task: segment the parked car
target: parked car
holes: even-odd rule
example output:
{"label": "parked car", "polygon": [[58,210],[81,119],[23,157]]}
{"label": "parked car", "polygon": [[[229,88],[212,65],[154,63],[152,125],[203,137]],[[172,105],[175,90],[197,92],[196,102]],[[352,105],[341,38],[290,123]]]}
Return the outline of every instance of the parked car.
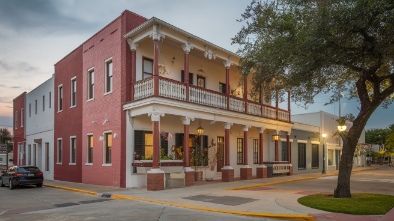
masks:
{"label": "parked car", "polygon": [[8,185],[10,189],[14,189],[16,186],[21,185],[35,185],[38,187],[42,187],[44,179],[43,174],[39,169],[38,167],[34,166],[11,166],[6,173],[1,176],[0,185],[2,187],[6,185]]}

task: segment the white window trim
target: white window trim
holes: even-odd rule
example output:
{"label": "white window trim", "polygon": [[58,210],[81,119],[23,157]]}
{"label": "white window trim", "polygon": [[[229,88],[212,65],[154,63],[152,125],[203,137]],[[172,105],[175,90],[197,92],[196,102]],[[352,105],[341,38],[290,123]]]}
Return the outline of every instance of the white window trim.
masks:
{"label": "white window trim", "polygon": [[18,113],[19,115],[18,111],[15,111],[14,118],[14,128],[17,129],[18,128],[18,124],[17,126],[18,122]]}
{"label": "white window trim", "polygon": [[102,141],[102,148],[103,146],[102,151],[103,154],[102,163],[103,161],[102,166],[112,166],[112,160],[111,158],[111,163],[105,163],[106,151],[105,142],[106,142],[105,140],[105,135],[109,133],[110,133],[112,134],[112,130],[106,130],[108,131],[104,131],[102,137],[103,135],[104,139]]}
{"label": "white window trim", "polygon": [[[105,77],[104,82],[104,95],[107,95],[112,93],[113,91],[113,84],[114,80],[113,69],[114,65],[113,67],[113,61],[112,57],[109,58],[104,61],[104,79]],[[112,81],[111,90],[107,92],[106,90],[107,88],[107,63],[111,61],[112,63]]]}
{"label": "white window trim", "polygon": [[[72,105],[73,101],[72,103],[73,99],[72,101],[73,97],[73,80],[74,82],[74,79],[77,84],[76,76],[75,76],[71,78],[70,83],[71,81],[70,94],[70,108],[75,108],[77,105],[77,96],[75,96],[75,105]],[[77,85],[75,85],[75,91],[77,94]]]}
{"label": "white window trim", "polygon": [[72,156],[72,140],[74,137],[76,142],[77,141],[77,137],[74,135],[75,136],[70,136],[70,148],[69,152],[70,156],[69,154],[70,158],[69,158],[70,160],[69,165],[76,165],[77,159],[76,160],[77,156],[77,147],[75,147],[75,152],[76,150],[75,155],[75,163],[71,162]]}
{"label": "white window trim", "polygon": [[85,165],[93,165],[93,163],[88,163],[89,157],[89,141],[88,137],[91,136],[93,136],[93,140],[94,138],[94,134],[92,133],[87,133],[86,136],[87,140],[86,138],[86,158]]}
{"label": "white window trim", "polygon": [[94,67],[92,67],[88,69],[87,72],[88,73],[87,76],[87,80],[88,84],[87,89],[87,101],[91,101],[94,100],[95,96],[94,97],[94,89],[93,92],[92,91],[93,95],[92,98],[89,98],[90,86],[90,73],[93,72],[94,74]]}
{"label": "white window trim", "polygon": [[299,143],[303,143],[307,144],[309,142],[306,140],[300,140],[296,141]]}
{"label": "white window trim", "polygon": [[24,127],[24,108],[21,108],[21,113],[19,114],[21,114],[20,118],[20,122],[21,128]]}
{"label": "white window trim", "polygon": [[57,153],[56,160],[56,164],[61,165],[62,165],[63,157],[63,153],[62,156],[62,157],[61,161],[62,160],[60,163],[59,160],[59,141],[61,141],[62,145],[61,143],[62,147],[62,152],[63,152],[63,147],[64,147],[63,145],[62,138],[58,138],[57,141],[56,145]]}
{"label": "white window trim", "polygon": [[[57,96],[58,94],[58,99],[57,99],[58,101],[57,104],[58,102],[57,107],[57,113],[62,112],[64,108],[64,101],[63,90],[64,92],[63,84],[59,84],[61,85],[58,85],[58,92]],[[62,110],[58,110],[60,109],[60,101],[59,97],[60,99],[59,89],[62,88],[62,93],[61,91],[62,95],[62,99],[63,103],[62,106]]]}

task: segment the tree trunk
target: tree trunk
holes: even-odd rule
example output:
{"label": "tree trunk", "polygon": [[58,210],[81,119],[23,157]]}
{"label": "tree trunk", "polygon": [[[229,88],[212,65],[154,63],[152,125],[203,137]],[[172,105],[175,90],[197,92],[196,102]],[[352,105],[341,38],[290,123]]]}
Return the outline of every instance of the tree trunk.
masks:
{"label": "tree trunk", "polygon": [[345,137],[348,139],[344,139],[343,147],[342,152],[341,158],[339,166],[339,171],[337,185],[336,189],[334,191],[334,197],[339,198],[349,198],[351,197],[350,186],[350,180],[353,162],[353,154],[357,144],[353,145],[347,140],[353,138]]}

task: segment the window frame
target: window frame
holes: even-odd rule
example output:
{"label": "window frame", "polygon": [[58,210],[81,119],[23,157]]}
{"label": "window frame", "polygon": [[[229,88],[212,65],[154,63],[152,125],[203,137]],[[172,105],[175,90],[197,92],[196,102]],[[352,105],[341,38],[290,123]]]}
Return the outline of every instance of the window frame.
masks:
{"label": "window frame", "polygon": [[[146,57],[142,57],[142,80],[149,78],[153,76],[154,72],[153,67],[154,69],[154,60],[150,58]],[[152,73],[146,72],[145,71],[145,61],[150,61],[152,64]]]}
{"label": "window frame", "polygon": [[[197,86],[202,88],[206,88],[206,77],[199,75],[197,75]],[[201,87],[200,82],[200,81],[198,80],[203,80],[203,84]]]}
{"label": "window frame", "polygon": [[312,153],[310,154],[312,154],[311,159],[311,165],[312,169],[318,169],[319,167],[320,162],[319,151],[319,145],[317,144],[312,144],[312,148],[311,148]]}
{"label": "window frame", "polygon": [[63,86],[61,83],[58,87],[58,108],[57,112],[62,112],[63,110],[64,105],[63,104],[64,97],[63,96]]}
{"label": "window frame", "polygon": [[[305,170],[306,168],[306,143],[298,143],[298,169],[301,170]],[[302,164],[301,162],[302,160]]]}
{"label": "window frame", "polygon": [[63,154],[63,145],[62,138],[58,138],[57,140],[57,144],[56,149],[57,149],[56,164],[62,164]]}
{"label": "window frame", "polygon": [[87,95],[88,95],[87,99],[88,101],[93,100],[94,100],[94,76],[95,78],[94,73],[94,68],[90,68],[89,70],[88,68],[87,83],[88,81]]}
{"label": "window frame", "polygon": [[50,159],[49,154],[50,156],[49,151],[49,142],[45,142],[45,171],[49,171],[50,163],[49,164]]}
{"label": "window frame", "polygon": [[287,153],[288,155],[287,148],[287,141],[281,141],[281,160],[283,161],[287,161]]}
{"label": "window frame", "polygon": [[226,83],[219,82],[219,92],[225,94],[226,94],[226,90],[227,86],[226,88]]}
{"label": "window frame", "polygon": [[[105,63],[104,78],[104,95],[109,94],[113,92],[113,62],[112,57],[107,59],[106,59],[104,63]],[[111,65],[111,68],[108,67]],[[108,71],[110,70],[111,72]]]}
{"label": "window frame", "polygon": [[70,96],[70,108],[73,108],[77,106],[77,94],[76,96],[77,90],[77,80],[75,75],[73,78],[71,78]]}
{"label": "window frame", "polygon": [[237,138],[237,165],[242,165],[244,164],[243,147],[244,145],[243,138]]}
{"label": "window frame", "polygon": [[44,113],[45,109],[45,95],[43,95],[42,99],[43,97],[42,102],[43,100],[42,105],[42,109]]}
{"label": "window frame", "polygon": [[259,139],[253,139],[253,163],[255,164],[259,164],[260,151],[259,144]]}
{"label": "window frame", "polygon": [[[94,149],[94,137],[93,133],[88,133],[87,136],[87,149],[86,154],[87,152],[86,161],[85,165],[93,165],[93,161],[94,157],[93,159]],[[91,140],[90,138],[91,136]],[[93,142],[90,142],[91,141]]]}
{"label": "window frame", "polygon": [[[113,138],[112,131],[105,131],[103,134],[104,139],[103,142],[103,166],[112,166],[112,150]],[[108,139],[108,135],[110,134],[111,136],[111,146],[107,145],[109,144]]]}
{"label": "window frame", "polygon": [[77,159],[77,140],[76,136],[70,136],[70,152],[69,165],[76,165]]}

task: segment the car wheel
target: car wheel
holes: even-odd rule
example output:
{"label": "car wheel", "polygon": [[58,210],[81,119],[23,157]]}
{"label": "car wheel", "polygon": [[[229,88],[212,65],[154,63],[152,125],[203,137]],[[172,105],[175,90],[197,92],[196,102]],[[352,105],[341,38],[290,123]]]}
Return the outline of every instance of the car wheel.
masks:
{"label": "car wheel", "polygon": [[43,185],[41,182],[40,184],[36,184],[37,187],[42,187]]}
{"label": "car wheel", "polygon": [[11,190],[15,188],[15,187],[11,179],[9,181],[9,189]]}
{"label": "car wheel", "polygon": [[1,179],[0,182],[0,186],[3,187],[5,186],[3,182],[3,179]]}

